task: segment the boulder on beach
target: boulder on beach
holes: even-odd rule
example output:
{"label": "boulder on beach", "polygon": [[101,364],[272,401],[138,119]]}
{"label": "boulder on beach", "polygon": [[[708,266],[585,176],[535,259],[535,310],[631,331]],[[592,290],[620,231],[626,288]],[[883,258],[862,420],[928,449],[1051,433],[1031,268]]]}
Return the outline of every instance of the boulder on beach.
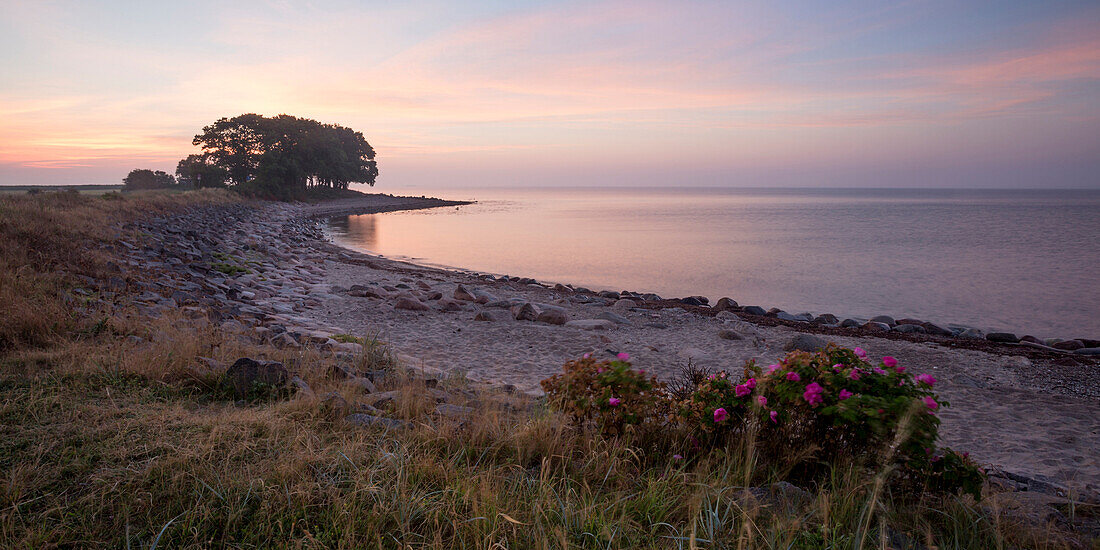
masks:
{"label": "boulder on beach", "polygon": [[1000,332],[993,332],[986,335],[986,339],[992,342],[1003,343],[1015,343],[1019,342],[1019,338],[1014,333]]}
{"label": "boulder on beach", "polygon": [[796,350],[810,352],[812,353],[824,348],[829,343],[817,336],[809,334],[798,334],[784,345],[784,351],[794,351]]}
{"label": "boulder on beach", "polygon": [[456,288],[453,293],[453,299],[461,301],[477,301],[476,297],[463,286],[464,285],[459,284]]}
{"label": "boulder on beach", "polygon": [[1073,340],[1066,340],[1055,343],[1050,347],[1054,347],[1052,348],[1068,351],[1073,351],[1085,348],[1084,344],[1080,341],[1075,339]]}
{"label": "boulder on beach", "polygon": [[712,309],[716,311],[723,311],[734,310],[738,309],[738,303],[730,298],[726,297],[721,297],[715,304]]}
{"label": "boulder on beach", "polygon": [[752,315],[763,316],[767,314],[767,312],[763,307],[752,305],[754,306],[746,306],[742,308],[742,312],[748,314]]}
{"label": "boulder on beach", "polygon": [[891,316],[885,315],[877,315],[869,320],[876,323],[881,323],[890,326],[896,324],[896,321]]}
{"label": "boulder on beach", "polygon": [[557,309],[547,309],[538,314],[537,319],[538,322],[542,322],[554,325],[563,325],[569,320],[563,310]]}
{"label": "boulder on beach", "polygon": [[405,297],[400,297],[394,305],[394,309],[400,309],[414,311],[425,311],[429,309],[428,306],[413,298]]}
{"label": "boulder on beach", "polygon": [[513,306],[511,310],[513,316],[516,320],[537,321],[540,312],[530,303],[524,303],[519,305]]}
{"label": "boulder on beach", "polygon": [[981,330],[974,328],[968,328],[961,332],[958,336],[959,338],[976,339],[980,339],[984,338],[984,334]]}
{"label": "boulder on beach", "polygon": [[885,332],[889,331],[891,327],[887,324],[882,322],[872,320],[865,323],[860,327],[864,329],[871,332]]}
{"label": "boulder on beach", "polygon": [[839,323],[839,319],[834,315],[829,313],[825,313],[817,316],[811,321],[816,324],[821,324],[834,325]]}
{"label": "boulder on beach", "polygon": [[628,310],[631,308],[637,307],[637,303],[633,300],[623,298],[625,299],[620,299],[614,302],[612,306],[613,309],[624,310]]}
{"label": "boulder on beach", "polygon": [[927,332],[923,326],[915,324],[898,324],[892,328],[892,331],[902,333],[917,333],[922,334]]}
{"label": "boulder on beach", "polygon": [[480,311],[475,315],[474,320],[477,321],[495,321],[495,318],[491,312],[485,311]]}

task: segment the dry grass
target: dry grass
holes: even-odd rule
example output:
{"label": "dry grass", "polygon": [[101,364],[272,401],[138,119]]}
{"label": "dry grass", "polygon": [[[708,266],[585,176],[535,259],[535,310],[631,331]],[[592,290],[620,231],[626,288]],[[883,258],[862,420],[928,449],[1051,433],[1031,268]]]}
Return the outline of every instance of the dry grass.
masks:
{"label": "dry grass", "polygon": [[[87,261],[89,272],[106,265],[109,257],[76,258],[113,239],[109,224],[156,210],[230,199],[222,194],[137,198],[123,203],[44,202],[49,222],[33,219],[34,198],[0,199],[0,277],[23,286],[0,293],[5,313],[16,303],[34,307],[25,320],[2,324],[6,346],[0,355],[0,547],[255,548],[894,548],[903,540],[942,548],[1061,547],[1054,538],[1004,529],[971,501],[948,498],[901,504],[856,470],[833,464],[833,476],[804,497],[778,498],[745,492],[746,480],[760,477],[751,444],[688,465],[663,454],[645,454],[622,439],[605,439],[577,432],[536,402],[474,388],[460,380],[441,380],[442,389],[474,410],[466,419],[433,415],[434,395],[423,381],[393,366],[381,347],[357,359],[360,370],[391,369],[379,389],[399,392],[387,414],[411,422],[406,430],[348,426],[320,397],[334,391],[353,404],[366,398],[362,391],[327,376],[338,358],[317,349],[280,350],[196,321],[178,318],[150,323],[126,311],[97,312],[99,331],[78,331],[85,321],[62,296],[77,264]],[[196,360],[199,355],[227,363],[244,356],[279,360],[311,384],[316,395],[241,406],[224,397],[221,371]],[[61,241],[90,243],[77,253],[61,245]]]}

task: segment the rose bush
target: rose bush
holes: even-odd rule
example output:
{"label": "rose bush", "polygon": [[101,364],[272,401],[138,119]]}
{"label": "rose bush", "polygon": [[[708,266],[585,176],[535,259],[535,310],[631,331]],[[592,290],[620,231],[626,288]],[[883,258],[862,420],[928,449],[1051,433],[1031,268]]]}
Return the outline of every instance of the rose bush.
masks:
{"label": "rose bush", "polygon": [[622,353],[613,361],[598,361],[588,356],[565,364],[562,373],[542,381],[541,385],[551,403],[570,416],[574,423],[581,425],[595,424],[604,434],[613,435],[647,424],[655,423],[665,416],[668,400],[665,384],[639,370],[632,369],[628,354]]}

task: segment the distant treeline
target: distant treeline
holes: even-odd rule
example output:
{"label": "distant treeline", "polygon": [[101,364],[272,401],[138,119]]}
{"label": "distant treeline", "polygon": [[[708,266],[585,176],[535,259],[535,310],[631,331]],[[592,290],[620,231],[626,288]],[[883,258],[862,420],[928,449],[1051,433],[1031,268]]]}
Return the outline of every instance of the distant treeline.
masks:
{"label": "distant treeline", "polygon": [[179,162],[174,176],[165,172],[142,169],[133,170],[123,181],[128,189],[230,187],[249,194],[275,198],[291,198],[301,196],[311,190],[346,190],[350,183],[374,184],[378,174],[375,152],[361,133],[345,127],[287,115],[268,117],[256,114],[245,114],[229,119],[223,118],[204,128],[202,133],[195,136],[193,144],[201,147],[203,153],[190,155]]}

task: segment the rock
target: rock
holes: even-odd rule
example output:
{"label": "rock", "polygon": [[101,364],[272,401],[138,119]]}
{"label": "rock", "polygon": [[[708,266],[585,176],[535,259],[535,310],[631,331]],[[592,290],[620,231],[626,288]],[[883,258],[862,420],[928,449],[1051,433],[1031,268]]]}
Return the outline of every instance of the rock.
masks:
{"label": "rock", "polygon": [[923,325],[924,322],[920,320],[909,318],[904,318],[896,320],[896,325]]}
{"label": "rock", "polygon": [[792,351],[797,350],[809,352],[815,352],[826,347],[827,343],[824,339],[810,334],[799,334],[785,344],[784,351]]}
{"label": "rock", "polygon": [[788,313],[784,311],[780,311],[775,314],[777,318],[781,320],[792,321],[800,321],[803,320],[794,315]]}
{"label": "rock", "polygon": [[462,311],[463,309],[462,305],[458,302],[453,300],[447,299],[440,299],[438,303],[440,311],[451,312]]}
{"label": "rock", "polygon": [[298,393],[307,396],[312,396],[313,392],[309,385],[304,380],[297,376],[293,376],[290,380],[290,385],[295,388]]}
{"label": "rock", "polygon": [[369,289],[360,289],[356,290],[352,290],[348,292],[348,296],[380,299],[385,297],[384,295],[376,291]]}
{"label": "rock", "polygon": [[342,417],[347,415],[350,409],[349,405],[345,398],[337,392],[333,391],[326,394],[322,397],[320,405],[323,410],[332,417]]}
{"label": "rock", "polygon": [[196,360],[201,363],[205,366],[212,371],[219,372],[225,371],[227,369],[226,365],[222,362],[215,359],[201,356],[196,356]]}
{"label": "rock", "polygon": [[539,311],[530,303],[524,303],[520,305],[513,306],[511,310],[512,316],[517,320],[536,321],[539,315]]}
{"label": "rock", "polygon": [[366,396],[366,401],[372,406],[377,407],[381,407],[391,403],[400,396],[400,392],[396,391],[388,391],[384,392],[372,393]]}
{"label": "rock", "polygon": [[1019,342],[1019,338],[1015,334],[1003,332],[994,332],[986,335],[986,339],[993,342],[1002,343],[1015,343]]}
{"label": "rock", "polygon": [[1076,338],[1076,340],[1081,341],[1087,348],[1100,347],[1100,340],[1091,339],[1085,338]]}
{"label": "rock", "polygon": [[762,316],[766,315],[767,311],[763,308],[759,306],[745,306],[741,312],[752,315]]}
{"label": "rock", "polygon": [[682,304],[694,306],[702,306],[706,305],[706,301],[705,301],[693,296],[694,297],[690,297],[682,298],[678,300]]}
{"label": "rock", "polygon": [[915,324],[899,324],[895,326],[891,329],[895,332],[904,333],[918,333],[922,334],[927,332],[923,326]]}
{"label": "rock", "polygon": [[976,339],[980,339],[984,338],[984,334],[981,330],[974,328],[967,328],[957,335],[959,338]]}
{"label": "rock", "polygon": [[597,295],[603,298],[610,300],[617,300],[620,298],[620,294],[610,291],[600,291]]}
{"label": "rock", "polygon": [[896,324],[896,321],[891,317],[887,315],[881,315],[873,317],[869,320],[876,323],[882,323],[891,326]]}
{"label": "rock", "polygon": [[575,320],[566,322],[564,326],[576,328],[583,330],[609,330],[615,326],[615,323],[611,321],[603,319],[588,319],[586,320]]}
{"label": "rock", "polygon": [[860,327],[871,332],[885,332],[890,330],[890,325],[881,322],[873,321],[869,321]]}
{"label": "rock", "polygon": [[361,344],[354,342],[341,342],[343,343],[338,343],[333,347],[334,351],[358,355],[362,353],[363,349]]}
{"label": "rock", "polygon": [[823,324],[834,325],[839,323],[839,319],[833,314],[826,313],[819,315],[812,320],[813,323],[818,324]]}
{"label": "rock", "polygon": [[470,292],[476,297],[475,301],[480,304],[486,304],[497,301],[498,299],[496,296],[488,292],[483,289],[474,287]]}
{"label": "rock", "polygon": [[1031,343],[1045,345],[1043,341],[1034,336],[1030,335],[1025,335],[1020,338],[1020,343]]}
{"label": "rock", "polygon": [[615,301],[611,308],[622,310],[628,310],[631,308],[637,307],[637,303],[633,300],[629,299],[620,299]]}
{"label": "rock", "polygon": [[470,301],[472,302],[478,299],[462,285],[460,283],[454,291],[453,296],[454,300],[465,301]]}
{"label": "rock", "polygon": [[1100,356],[1100,347],[1093,347],[1089,348],[1079,348],[1073,351],[1073,353],[1078,355],[1095,356]]}
{"label": "rock", "polygon": [[345,421],[352,424],[360,426],[380,426],[389,429],[400,429],[408,427],[408,423],[404,421],[377,416],[361,413],[351,414],[345,417]]}
{"label": "rock", "polygon": [[491,313],[487,311],[480,311],[475,315],[474,320],[477,321],[494,321],[495,319]]}
{"label": "rock", "polygon": [[721,297],[715,304],[712,308],[716,311],[726,311],[735,310],[739,308],[738,303],[730,298],[726,297]]}
{"label": "rock", "polygon": [[417,284],[418,288],[422,290],[431,290],[432,288],[430,285],[423,281],[418,281]]}
{"label": "rock", "polygon": [[921,325],[925,329],[927,333],[943,336],[951,336],[955,333],[948,329],[930,322],[926,322]]}
{"label": "rock", "polygon": [[743,338],[741,335],[734,331],[729,329],[720,329],[718,333],[719,338],[727,340],[742,340]]}
{"label": "rock", "polygon": [[569,319],[563,311],[556,309],[549,309],[540,313],[537,317],[536,321],[547,323],[553,325],[564,325]]}
{"label": "rock", "polygon": [[569,292],[570,290],[569,288],[564,285],[560,283],[558,283],[553,286],[553,290],[560,292]]}
{"label": "rock", "polygon": [[604,311],[597,315],[596,318],[611,321],[618,324],[629,325],[633,323],[627,318],[621,315],[608,311]]}
{"label": "rock", "polygon": [[1078,340],[1065,340],[1053,344],[1051,347],[1062,350],[1073,351],[1085,348],[1084,344]]}
{"label": "rock", "polygon": [[845,318],[840,324],[841,327],[846,328],[856,328],[860,327],[862,323],[857,320],[849,318]]}
{"label": "rock", "polygon": [[369,393],[376,393],[377,389],[374,383],[368,378],[356,376],[352,376],[345,380],[346,384],[360,388]]}
{"label": "rock", "polygon": [[716,318],[720,320],[736,320],[740,318],[737,315],[731,311],[727,310],[717,312]]}
{"label": "rock", "polygon": [[255,388],[259,385],[268,386],[274,388],[282,388],[287,384],[289,377],[288,372],[283,364],[273,361],[259,361],[248,358],[240,358],[227,371],[227,377],[234,390],[234,394],[237,399],[247,399]]}
{"label": "rock", "polygon": [[414,311],[428,311],[428,306],[417,300],[405,297],[403,297],[398,299],[394,306],[395,309],[400,309]]}

